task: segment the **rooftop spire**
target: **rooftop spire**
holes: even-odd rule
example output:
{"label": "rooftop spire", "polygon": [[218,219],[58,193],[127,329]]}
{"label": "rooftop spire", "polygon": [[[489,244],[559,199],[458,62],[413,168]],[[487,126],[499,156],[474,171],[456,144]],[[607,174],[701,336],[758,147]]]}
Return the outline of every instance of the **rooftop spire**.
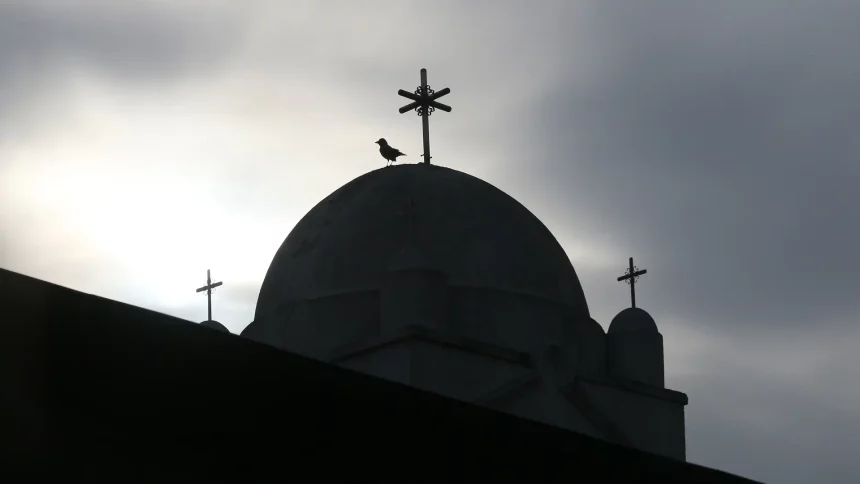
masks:
{"label": "rooftop spire", "polygon": [[638,277],[647,273],[647,270],[638,270],[638,268],[633,265],[633,259],[631,256],[629,259],[629,266],[627,271],[625,275],[617,278],[617,281],[626,281],[630,284],[631,294],[631,307],[634,308],[636,307],[635,296],[635,281],[638,280]]}
{"label": "rooftop spire", "polygon": [[212,321],[212,315],[211,294],[213,289],[223,284],[222,282],[211,283],[210,270],[207,269],[207,284],[204,286],[197,289],[196,292],[206,291],[207,295],[208,309],[208,316],[207,321]]}
{"label": "rooftop spire", "polygon": [[412,100],[413,102],[398,109],[401,114],[414,109],[422,118],[423,131],[424,161],[425,164],[430,164],[429,129],[429,122],[428,117],[437,108],[447,112],[451,111],[452,108],[435,100],[450,93],[450,88],[445,88],[437,92],[430,88],[427,82],[427,70],[422,68],[420,72],[421,80],[421,84],[413,93],[400,89],[397,94]]}

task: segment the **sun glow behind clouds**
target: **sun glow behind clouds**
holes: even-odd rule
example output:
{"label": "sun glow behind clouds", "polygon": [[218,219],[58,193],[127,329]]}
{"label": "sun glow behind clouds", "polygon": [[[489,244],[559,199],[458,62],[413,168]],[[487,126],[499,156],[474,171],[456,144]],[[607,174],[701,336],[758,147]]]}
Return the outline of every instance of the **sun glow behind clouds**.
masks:
{"label": "sun glow behind clouds", "polygon": [[[318,83],[291,82],[289,91],[264,72],[199,78],[169,85],[119,86],[80,69],[56,78],[58,83],[45,86],[28,110],[27,122],[15,125],[17,136],[1,140],[0,222],[29,243],[4,246],[5,268],[87,292],[198,321],[200,301],[192,290],[202,285],[207,267],[226,285],[219,289],[220,308],[234,307],[222,322],[236,332],[253,318],[256,293],[275,251],[294,225],[312,206],[349,180],[380,166],[374,143],[384,123],[354,121],[369,101],[349,102],[349,93]],[[399,139],[408,139],[414,125],[384,131]]]}
{"label": "sun glow behind clouds", "polygon": [[[211,267],[234,282],[259,282],[278,244],[307,208],[298,203],[285,203],[278,212],[258,215],[246,210],[239,212],[230,203],[241,197],[241,190],[231,187],[230,180],[250,154],[262,165],[260,150],[274,158],[282,158],[271,138],[268,143],[257,132],[251,140],[248,126],[238,126],[227,116],[216,117],[192,104],[181,92],[164,92],[158,96],[122,95],[93,80],[78,78],[63,98],[32,134],[40,142],[5,143],[1,198],[14,230],[27,232],[35,244],[25,250],[36,257],[15,257],[27,265],[8,267],[78,289],[135,303],[173,307],[189,302],[188,292],[201,284],[203,270]],[[123,282],[115,281],[107,289],[87,276],[90,288],[76,277],[83,271],[115,273],[120,268],[129,275]],[[146,302],[130,297],[131,293],[145,293]],[[251,146],[258,153],[247,153]],[[56,271],[65,264],[67,271]],[[253,316],[249,307],[247,321]]]}

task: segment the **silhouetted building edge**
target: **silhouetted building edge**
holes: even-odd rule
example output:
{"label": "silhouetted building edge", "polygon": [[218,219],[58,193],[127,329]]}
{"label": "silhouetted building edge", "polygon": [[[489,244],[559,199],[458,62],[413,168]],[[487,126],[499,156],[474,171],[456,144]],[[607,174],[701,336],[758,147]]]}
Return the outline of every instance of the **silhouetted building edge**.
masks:
{"label": "silhouetted building edge", "polygon": [[12,382],[2,414],[13,417],[3,436],[7,457],[20,457],[20,464],[40,462],[62,471],[64,478],[103,477],[121,481],[182,479],[186,482],[236,481],[275,476],[313,476],[314,480],[340,478],[404,481],[454,480],[467,476],[487,478],[555,478],[575,470],[600,482],[753,482],[732,475],[621,446],[394,383],[276,349],[155,312],[67,289],[6,270],[0,270],[0,308],[4,317],[2,338],[11,351],[3,351],[4,382]]}

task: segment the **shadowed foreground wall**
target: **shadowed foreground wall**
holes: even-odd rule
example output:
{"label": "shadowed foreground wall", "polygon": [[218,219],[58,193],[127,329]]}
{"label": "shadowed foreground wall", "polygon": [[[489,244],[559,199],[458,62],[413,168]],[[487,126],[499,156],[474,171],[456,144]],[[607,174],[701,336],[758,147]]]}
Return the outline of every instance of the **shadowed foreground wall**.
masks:
{"label": "shadowed foreground wall", "polygon": [[586,475],[590,482],[751,482],[724,473],[638,451],[453,400],[302,357],[150,311],[59,287],[0,269],[0,309],[2,316],[2,450],[9,463],[3,471],[26,471],[27,481],[52,472],[65,480],[103,478],[115,481],[248,482],[255,479],[314,480],[354,478],[401,482],[513,478],[547,480],[566,475]]}

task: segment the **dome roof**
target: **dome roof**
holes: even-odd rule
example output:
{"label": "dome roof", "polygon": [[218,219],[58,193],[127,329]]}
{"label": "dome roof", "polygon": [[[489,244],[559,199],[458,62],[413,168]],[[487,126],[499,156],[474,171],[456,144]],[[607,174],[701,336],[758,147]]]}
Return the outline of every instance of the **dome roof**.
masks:
{"label": "dome roof", "polygon": [[272,313],[282,304],[299,299],[309,299],[355,291],[379,288],[384,274],[395,266],[427,266],[444,274],[452,285],[489,288],[525,294],[561,303],[588,317],[588,309],[580,283],[565,252],[547,228],[521,204],[495,187],[475,177],[450,169],[433,165],[408,164],[378,169],[349,182],[316,205],[295,227],[278,250],[263,281],[256,309],[256,320]]}
{"label": "dome roof", "polygon": [[426,259],[421,252],[412,246],[406,246],[397,253],[387,264],[387,270],[392,271],[398,271],[420,269],[430,269],[431,267]]}
{"label": "dome roof", "polygon": [[213,320],[207,320],[200,323],[201,326],[223,332],[230,333],[230,332],[225,326],[218,322]]}
{"label": "dome roof", "polygon": [[627,308],[613,318],[608,329],[607,334],[612,334],[621,332],[646,330],[652,332],[659,332],[656,324],[654,320],[647,312],[640,308]]}

